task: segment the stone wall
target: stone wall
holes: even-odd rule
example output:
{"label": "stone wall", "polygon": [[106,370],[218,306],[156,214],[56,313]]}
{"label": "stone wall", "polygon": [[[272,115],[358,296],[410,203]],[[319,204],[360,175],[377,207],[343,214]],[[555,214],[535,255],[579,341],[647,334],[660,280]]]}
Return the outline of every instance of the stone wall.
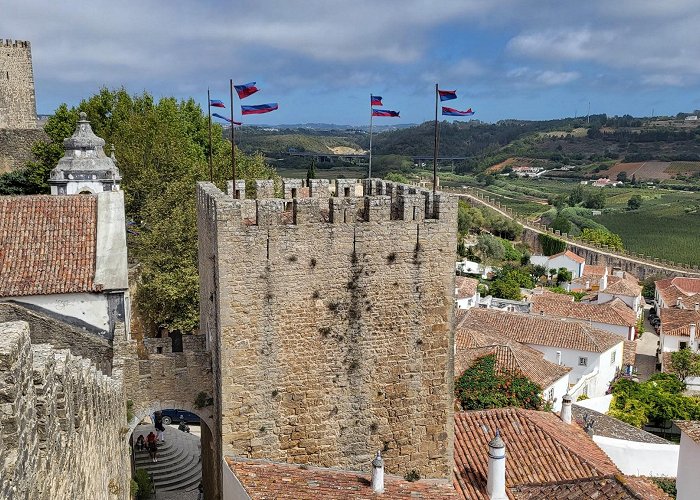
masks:
{"label": "stone wall", "polygon": [[37,123],[34,82],[32,66],[31,45],[28,41],[0,40],[0,128],[20,129],[35,128]]}
{"label": "stone wall", "polygon": [[377,450],[382,450],[388,472],[402,474],[415,469],[423,477],[449,477],[452,471],[453,329],[454,258],[456,245],[456,199],[379,181],[367,182],[363,191],[374,196],[355,197],[355,181],[345,179],[336,186],[339,197],[328,197],[328,191],[317,190],[318,198],[234,200],[206,182],[198,185],[198,218],[202,332],[206,334],[215,360],[216,409],[220,411],[222,451],[250,457],[364,470]]}
{"label": "stone wall", "polygon": [[128,499],[130,478],[129,451],[125,438],[127,430],[124,399],[119,381],[102,374],[89,360],[75,356],[68,349],[57,349],[47,344],[32,344],[29,323],[22,321],[0,323],[0,478],[0,498],[27,499],[89,498],[112,499]]}
{"label": "stone wall", "polygon": [[48,137],[42,129],[4,129],[0,128],[0,174],[15,170],[26,166],[26,163],[35,159],[31,149],[34,143],[40,140],[48,140]]}

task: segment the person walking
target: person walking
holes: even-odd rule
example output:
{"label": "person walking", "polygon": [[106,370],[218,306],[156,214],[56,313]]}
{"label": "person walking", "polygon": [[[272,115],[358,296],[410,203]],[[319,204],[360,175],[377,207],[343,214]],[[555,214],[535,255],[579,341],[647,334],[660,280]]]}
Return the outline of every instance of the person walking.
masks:
{"label": "person walking", "polygon": [[147,437],[146,442],[147,440],[147,446],[149,453],[150,459],[151,457],[152,462],[157,462],[157,443],[156,434],[151,431]]}
{"label": "person walking", "polygon": [[162,412],[158,411],[155,414],[155,419],[154,426],[155,424],[156,434],[157,440],[161,442],[165,442],[164,437],[164,432],[165,430],[163,422]]}
{"label": "person walking", "polygon": [[146,443],[143,435],[139,435],[137,439],[135,444],[135,448],[139,451],[143,451],[146,447]]}

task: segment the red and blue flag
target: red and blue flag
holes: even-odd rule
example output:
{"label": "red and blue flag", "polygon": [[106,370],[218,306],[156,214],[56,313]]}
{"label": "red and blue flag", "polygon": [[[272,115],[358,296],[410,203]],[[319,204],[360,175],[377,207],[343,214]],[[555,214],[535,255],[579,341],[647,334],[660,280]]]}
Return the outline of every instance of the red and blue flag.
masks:
{"label": "red and blue flag", "polygon": [[224,103],[220,100],[216,99],[210,99],[209,104],[210,102],[210,106],[214,107],[225,108],[225,107]]}
{"label": "red and blue flag", "polygon": [[448,100],[457,99],[456,90],[438,90],[439,98],[440,96],[440,101],[444,101]]}
{"label": "red and blue flag", "polygon": [[447,116],[471,116],[475,114],[470,107],[469,109],[465,111],[461,111],[453,108],[443,106],[442,109],[442,115]]}
{"label": "red and blue flag", "polygon": [[371,106],[382,106],[382,97],[380,96],[371,95]]}
{"label": "red and blue flag", "polygon": [[239,99],[243,99],[259,91],[259,90],[256,86],[256,82],[251,82],[244,84],[238,85],[234,85],[234,89],[236,90]]}
{"label": "red and blue flag", "polygon": [[399,113],[401,113],[399,111],[395,111],[382,109],[373,109],[372,112],[372,116],[385,117],[400,117]]}
{"label": "red and blue flag", "polygon": [[246,106],[241,106],[241,110],[243,115],[256,114],[261,114],[270,112],[278,109],[278,103],[269,103],[267,104],[256,105]]}
{"label": "red and blue flag", "polygon": [[235,125],[242,125],[242,123],[240,122],[233,121],[229,118],[224,116],[217,113],[212,113],[212,116],[222,119],[229,123],[231,123]]}

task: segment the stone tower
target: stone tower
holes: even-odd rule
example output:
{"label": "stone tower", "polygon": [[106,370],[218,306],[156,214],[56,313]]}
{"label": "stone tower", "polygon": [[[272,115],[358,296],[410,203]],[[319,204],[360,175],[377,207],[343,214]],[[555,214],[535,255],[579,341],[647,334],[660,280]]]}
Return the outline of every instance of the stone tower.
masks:
{"label": "stone tower", "polygon": [[222,452],[249,457],[367,471],[376,452],[381,449],[387,472],[402,475],[415,469],[424,478],[451,478],[453,459],[453,306],[457,203],[453,197],[372,179],[361,186],[355,180],[341,179],[332,194],[327,180],[311,180],[308,189],[299,189],[300,180],[284,181],[285,198],[274,198],[272,181],[257,181],[257,200],[234,199],[207,182],[198,185],[198,215],[201,327],[212,353],[215,390],[214,403]]}
{"label": "stone tower", "polygon": [[64,140],[65,153],[56,166],[51,172],[49,182],[52,195],[67,195],[85,193],[90,193],[94,194],[105,191],[118,191],[121,178],[113,154],[109,158],[104,152],[105,141],[94,134],[85,113],[81,112],[74,134]]}
{"label": "stone tower", "polygon": [[34,81],[33,76],[31,49],[31,44],[27,41],[0,40],[0,129],[35,129],[37,124]]}

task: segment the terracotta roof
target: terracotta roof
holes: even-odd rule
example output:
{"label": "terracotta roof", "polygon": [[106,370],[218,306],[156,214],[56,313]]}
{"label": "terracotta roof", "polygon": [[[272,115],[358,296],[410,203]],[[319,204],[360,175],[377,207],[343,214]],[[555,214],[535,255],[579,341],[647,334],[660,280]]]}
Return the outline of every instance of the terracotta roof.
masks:
{"label": "terracotta roof", "polygon": [[700,444],[700,421],[677,420],[673,422],[696,443]]}
{"label": "terracotta roof", "polygon": [[540,386],[543,390],[569,373],[571,368],[546,361],[542,353],[523,344],[506,338],[491,336],[480,332],[463,329],[460,340],[467,343],[470,347],[464,347],[458,343],[455,356],[455,377],[459,376],[478,359],[488,355],[495,355],[497,373],[504,372],[511,372],[520,373]]}
{"label": "terracotta roof", "polygon": [[549,317],[530,314],[508,312],[489,309],[473,308],[468,310],[456,328],[456,342],[458,346],[468,347],[468,337],[471,331],[483,332],[489,335],[500,336],[514,340],[522,343],[572,349],[593,352],[604,352],[620,343],[623,339],[619,336],[577,321],[570,321]]}
{"label": "terracotta roof", "polygon": [[470,278],[468,277],[458,276],[455,278],[456,298],[459,299],[472,297],[476,294],[479,281],[476,279]]}
{"label": "terracotta roof", "polygon": [[656,281],[655,282],[656,289],[664,289],[672,285],[674,285],[687,294],[700,293],[700,278],[678,277]]}
{"label": "terracotta roof", "polygon": [[607,266],[600,266],[589,264],[585,264],[583,272],[583,276],[594,276],[598,279],[608,274]]}
{"label": "terracotta roof", "polygon": [[659,310],[661,325],[661,331],[664,335],[685,336],[690,336],[690,324],[695,323],[698,329],[697,332],[700,333],[700,312],[692,309],[662,308]]}
{"label": "terracotta roof", "polygon": [[[548,257],[549,260],[553,259],[560,256],[565,256],[579,263],[585,263],[585,259],[582,257],[569,250],[566,250],[566,251],[555,254]],[[585,265],[584,268],[585,270]]]}
{"label": "terracotta roof", "polygon": [[[365,473],[270,462],[268,461],[226,457],[226,461],[252,500],[343,500],[350,499],[357,500],[364,499],[368,500],[378,498],[371,488],[370,474]],[[396,476],[385,474],[385,490],[381,498],[414,500],[419,499],[441,499],[458,498],[452,485],[445,481],[425,480],[410,482]]]}
{"label": "terracotta roof", "polygon": [[564,499],[568,500],[581,499],[611,500],[628,499],[654,500],[671,498],[647,478],[615,475],[616,476],[599,479],[585,479],[572,482],[564,482],[536,485],[515,486],[512,490],[513,497],[518,500]]}
{"label": "terracotta roof", "polygon": [[[575,481],[580,479],[603,478],[620,472],[605,454],[579,426],[563,423],[554,413],[510,408],[491,410],[460,412],[455,415],[455,487],[464,499],[488,498],[485,491],[488,466],[488,444],[498,429],[506,447],[506,485],[508,489],[521,485]],[[517,497],[511,493],[511,498]]]}
{"label": "terracotta roof", "polygon": [[614,325],[635,326],[637,322],[637,318],[636,313],[623,302],[617,298],[603,304],[575,303],[566,303],[558,301],[552,301],[545,298],[534,296],[532,302],[531,313],[538,314],[542,312],[546,315],[590,321]]}
{"label": "terracotta roof", "polygon": [[636,341],[632,340],[623,340],[623,365],[629,365],[634,366],[636,363],[636,349],[637,345]]}
{"label": "terracotta roof", "polygon": [[636,297],[640,295],[642,291],[642,287],[638,284],[628,279],[621,279],[614,283],[608,285],[602,292],[607,293],[613,295],[620,295],[632,297]]}
{"label": "terracotta roof", "polygon": [[680,303],[684,308],[689,309],[694,308],[695,303],[700,303],[700,293],[687,292],[675,285],[671,285],[667,287],[658,290],[659,296],[663,302],[665,307],[670,308],[678,307],[678,299],[680,299]]}
{"label": "terracotta roof", "polygon": [[546,297],[546,300],[552,300],[566,302],[574,302],[574,296],[568,294],[552,292],[546,289],[535,289],[533,292],[532,297],[537,297],[542,298]]}
{"label": "terracotta roof", "polygon": [[0,197],[0,272],[0,297],[87,292],[99,291],[99,287],[94,284],[96,244],[97,197],[90,195],[73,196],[24,196]]}

